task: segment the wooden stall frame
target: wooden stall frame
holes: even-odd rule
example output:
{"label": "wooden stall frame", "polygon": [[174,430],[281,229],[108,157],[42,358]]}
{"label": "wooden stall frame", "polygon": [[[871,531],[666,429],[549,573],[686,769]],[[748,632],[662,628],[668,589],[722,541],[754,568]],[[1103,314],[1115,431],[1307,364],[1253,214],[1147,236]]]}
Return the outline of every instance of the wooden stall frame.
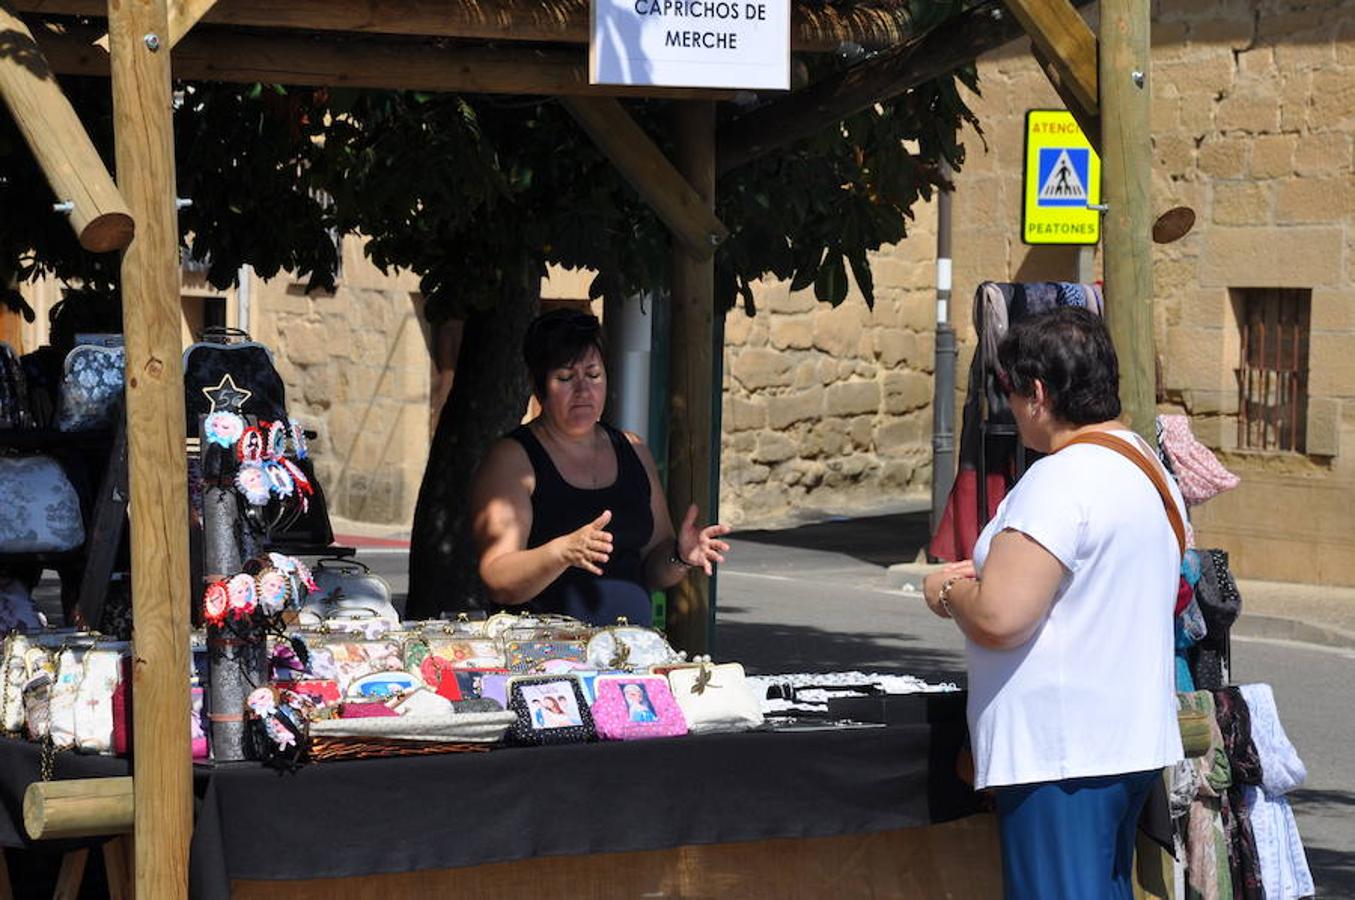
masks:
{"label": "wooden stall frame", "polygon": [[[161,899],[187,896],[188,843],[192,827],[187,681],[188,579],[184,423],[170,85],[171,47],[181,46],[185,75],[222,80],[300,77],[317,83],[598,97],[620,94],[698,98],[681,104],[674,116],[678,158],[670,166],[640,131],[621,147],[608,135],[595,135],[613,159],[631,154],[629,178],[674,231],[671,508],[680,516],[692,501],[705,508],[718,480],[711,437],[715,323],[711,246],[725,235],[713,213],[716,173],[734,167],[717,158],[713,103],[729,92],[593,89],[579,82],[579,62],[545,48],[538,59],[516,58],[517,72],[482,76],[506,50],[444,49],[445,61],[417,44],[405,45],[409,66],[377,42],[341,48],[287,33],[289,29],[336,34],[577,44],[587,41],[588,0],[290,0],[102,0],[10,0],[9,10],[32,15],[108,16],[108,69],[113,79],[119,188],[138,229],[123,258],[134,600],[134,832],[136,897]],[[1004,0],[1030,35],[1047,73],[1103,151],[1107,205],[1106,273],[1110,328],[1120,351],[1127,411],[1136,430],[1150,427],[1153,365],[1148,213],[1148,0],[1103,0],[1099,43],[1069,0]],[[854,66],[834,84],[814,86],[733,123],[734,142],[720,141],[720,152],[741,164],[781,145],[760,141],[758,116],[798,118],[822,126],[967,62],[1009,31],[950,27],[958,48],[950,55],[939,37],[915,39],[905,8],[887,0],[869,0],[849,9],[800,2],[794,9],[791,46],[800,51],[835,52],[845,41],[870,50],[897,48]],[[706,646],[710,628],[709,584],[698,574],[675,593],[674,614],[678,642],[695,652]],[[61,35],[38,31],[37,38],[65,71],[101,72],[95,35],[82,48]],[[268,30],[256,35],[225,31],[212,39],[233,40],[241,73],[192,51],[196,23]],[[571,101],[570,107],[592,132],[602,122],[631,122],[616,101]],[[38,120],[39,145],[72,132],[45,117]],[[346,83],[350,60],[362,75]]]}

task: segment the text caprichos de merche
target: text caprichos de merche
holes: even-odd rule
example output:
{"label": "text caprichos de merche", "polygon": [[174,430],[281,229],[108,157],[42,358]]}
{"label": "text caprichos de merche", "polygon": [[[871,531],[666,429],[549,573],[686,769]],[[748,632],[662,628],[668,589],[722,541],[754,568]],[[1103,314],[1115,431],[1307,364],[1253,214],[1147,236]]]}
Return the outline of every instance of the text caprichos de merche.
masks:
{"label": "text caprichos de merche", "polygon": [[645,17],[655,16],[707,20],[716,27],[702,28],[670,28],[665,31],[664,48],[738,50],[738,31],[718,30],[717,22],[766,21],[766,3],[740,3],[727,0],[634,0],[635,14]]}

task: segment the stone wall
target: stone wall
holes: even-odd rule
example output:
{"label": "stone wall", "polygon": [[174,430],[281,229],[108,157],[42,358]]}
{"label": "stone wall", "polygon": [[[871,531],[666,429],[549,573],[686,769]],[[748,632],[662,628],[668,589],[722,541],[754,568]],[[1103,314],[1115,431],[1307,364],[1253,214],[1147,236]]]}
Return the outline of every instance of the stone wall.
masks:
{"label": "stone wall", "polygon": [[[731,524],[749,526],[776,525],[833,514],[876,512],[922,501],[929,489],[934,297],[933,291],[900,287],[906,280],[924,284],[931,264],[884,253],[875,260],[877,292],[873,311],[855,289],[837,309],[814,301],[812,290],[789,292],[787,283],[765,284],[758,293],[758,314],[753,319],[736,310],[727,317],[724,388],[721,518]],[[917,227],[911,240],[935,247],[934,228]]]}
{"label": "stone wall", "polygon": [[358,240],[344,239],[342,275],[335,294],[305,294],[303,285],[283,277],[251,284],[251,333],[274,350],[279,371],[285,382],[290,413],[320,435],[311,445],[317,472],[325,491],[332,515],[367,522],[407,524],[411,521],[430,441],[430,357],[416,280],[408,276],[386,278],[367,263]]}

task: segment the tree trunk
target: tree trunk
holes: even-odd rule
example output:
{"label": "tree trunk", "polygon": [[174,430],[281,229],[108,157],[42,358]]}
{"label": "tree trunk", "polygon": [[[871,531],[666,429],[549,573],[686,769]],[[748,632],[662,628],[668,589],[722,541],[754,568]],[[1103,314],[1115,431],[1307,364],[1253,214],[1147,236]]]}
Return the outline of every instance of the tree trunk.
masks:
{"label": "tree trunk", "polygon": [[540,306],[540,278],[529,277],[517,295],[507,297],[491,311],[472,313],[466,320],[450,395],[444,405],[435,430],[415,510],[410,551],[410,580],[406,617],[414,619],[436,618],[441,612],[483,608],[477,561],[468,528],[467,492],[474,471],[492,443],[520,423],[530,391],[529,380],[521,355],[522,338]]}

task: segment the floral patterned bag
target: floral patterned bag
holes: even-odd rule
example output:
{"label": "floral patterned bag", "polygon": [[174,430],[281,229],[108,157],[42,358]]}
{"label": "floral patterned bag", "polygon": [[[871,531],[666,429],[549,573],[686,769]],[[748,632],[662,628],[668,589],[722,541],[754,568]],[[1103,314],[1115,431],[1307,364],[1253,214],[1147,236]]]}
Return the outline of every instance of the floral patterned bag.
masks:
{"label": "floral patterned bag", "polygon": [[56,426],[59,431],[85,431],[112,427],[119,409],[124,391],[125,354],[122,347],[80,345],[71,350],[65,361]]}
{"label": "floral patterned bag", "polygon": [[80,546],[86,539],[78,496],[62,468],[53,458],[43,455],[0,457],[0,520],[0,553],[64,552]]}

